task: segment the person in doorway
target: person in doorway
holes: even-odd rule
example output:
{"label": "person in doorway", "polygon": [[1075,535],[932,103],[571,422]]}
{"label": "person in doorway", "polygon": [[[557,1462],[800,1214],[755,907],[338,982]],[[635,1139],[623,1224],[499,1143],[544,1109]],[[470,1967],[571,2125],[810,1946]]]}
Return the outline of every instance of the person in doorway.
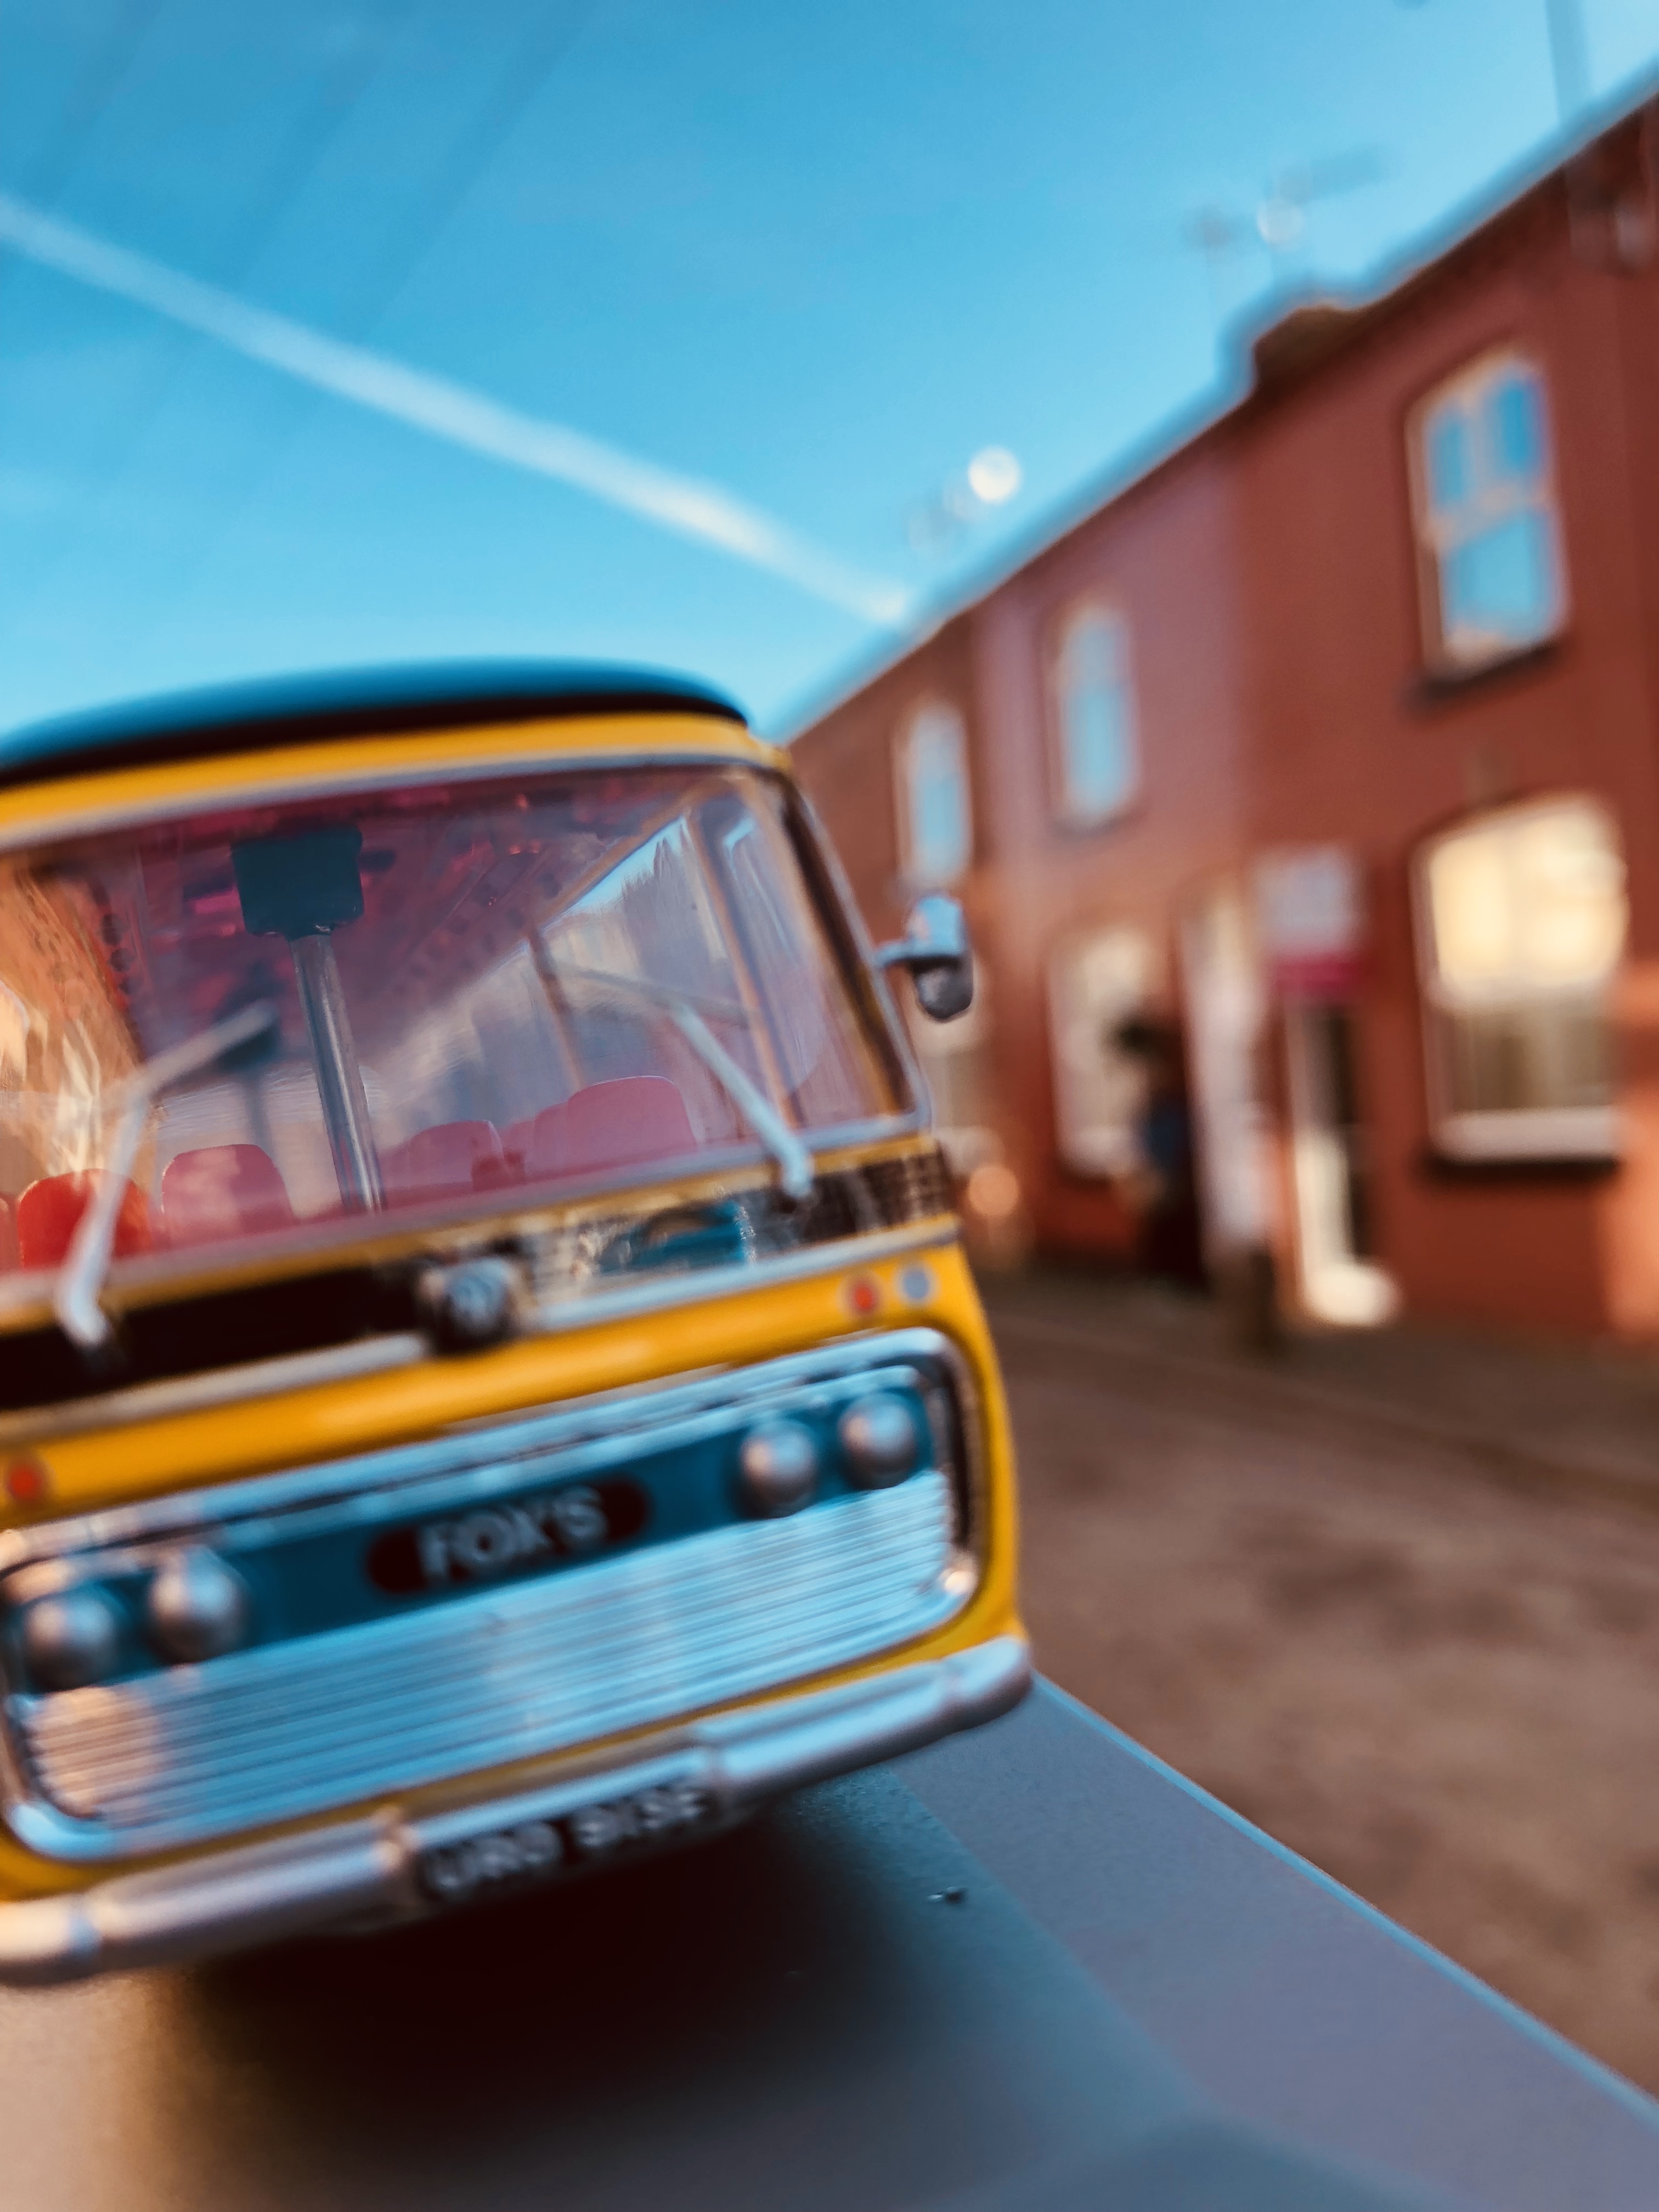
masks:
{"label": "person in doorway", "polygon": [[1118,1054],[1139,1063],[1144,1080],[1143,1097],[1134,1127],[1139,1163],[1131,1182],[1130,1196],[1139,1218],[1136,1263],[1147,1274],[1189,1285],[1206,1282],[1194,1161],[1192,1127],[1180,1033],[1175,1023],[1139,1013],[1118,1023],[1109,1035],[1110,1046]]}

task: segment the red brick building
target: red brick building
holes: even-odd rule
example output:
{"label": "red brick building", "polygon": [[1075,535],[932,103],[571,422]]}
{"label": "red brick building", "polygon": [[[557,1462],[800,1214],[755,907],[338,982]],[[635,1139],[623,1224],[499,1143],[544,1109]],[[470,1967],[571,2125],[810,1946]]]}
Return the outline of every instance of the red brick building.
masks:
{"label": "red brick building", "polygon": [[1626,118],[1386,296],[1358,307],[1301,307],[1257,340],[1246,396],[800,734],[794,752],[876,933],[891,934],[916,890],[948,885],[969,908],[986,988],[963,1024],[918,1036],[980,1233],[1076,1255],[1129,1253],[1161,1155],[1127,1018],[1180,1024],[1206,1249],[1213,1267],[1268,1249],[1286,1303],[1328,1321],[1376,1319],[1396,1307],[1575,1331],[1659,1336],[1659,104]]}

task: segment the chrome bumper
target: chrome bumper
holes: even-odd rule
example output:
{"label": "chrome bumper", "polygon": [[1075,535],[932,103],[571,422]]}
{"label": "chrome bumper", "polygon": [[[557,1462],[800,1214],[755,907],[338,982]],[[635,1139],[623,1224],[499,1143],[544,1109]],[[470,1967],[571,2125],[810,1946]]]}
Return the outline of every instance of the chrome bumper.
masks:
{"label": "chrome bumper", "polygon": [[82,1892],[0,1905],[0,1983],[22,1986],[61,1983],[108,1971],[181,1963],[309,1932],[416,1919],[441,1905],[422,1869],[468,1864],[467,1897],[489,1895],[598,1863],[599,1851],[574,1861],[515,1845],[514,1838],[549,1837],[555,1824],[632,1800],[700,1808],[697,1820],[674,1833],[709,1833],[778,1795],[898,1754],[1008,1711],[1030,1686],[1030,1657],[1023,1638],[1007,1635],[941,1660],[913,1664],[842,1688],[790,1697],[643,1739],[618,1759],[500,1796],[466,1801],[411,1819],[397,1808],[260,1844],[225,1850],[101,1882]]}

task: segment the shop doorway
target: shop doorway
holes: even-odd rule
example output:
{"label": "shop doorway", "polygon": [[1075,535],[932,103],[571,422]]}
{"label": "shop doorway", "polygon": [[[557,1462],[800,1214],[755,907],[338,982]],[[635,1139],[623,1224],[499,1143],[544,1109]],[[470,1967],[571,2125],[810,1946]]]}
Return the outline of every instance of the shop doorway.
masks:
{"label": "shop doorway", "polygon": [[1224,880],[1198,893],[1182,915],[1179,941],[1200,1218],[1206,1263],[1237,1343],[1253,1351],[1268,1349],[1277,1335],[1279,1297],[1273,1254],[1279,1241],[1270,1120],[1261,1081],[1267,1005],[1243,886]]}

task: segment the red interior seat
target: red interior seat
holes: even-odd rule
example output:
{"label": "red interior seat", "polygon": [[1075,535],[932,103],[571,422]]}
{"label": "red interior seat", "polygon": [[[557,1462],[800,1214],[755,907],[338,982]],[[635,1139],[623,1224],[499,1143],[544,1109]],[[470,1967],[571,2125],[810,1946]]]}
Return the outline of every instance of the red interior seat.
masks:
{"label": "red interior seat", "polygon": [[546,1109],[536,1118],[527,1162],[528,1173],[541,1176],[593,1173],[694,1152],[697,1141],[678,1086],[662,1077],[629,1077],[598,1083],[579,1090],[561,1105]]}
{"label": "red interior seat", "polygon": [[405,1200],[455,1195],[492,1186],[505,1179],[502,1145],[494,1124],[485,1120],[453,1121],[428,1127],[381,1155],[382,1176],[388,1196]]}
{"label": "red interior seat", "polygon": [[177,1154],[163,1172],[161,1186],[163,1217],[169,1240],[175,1244],[193,1244],[238,1235],[256,1234],[291,1225],[295,1217],[282,1175],[264,1148],[249,1144],[197,1148]]}
{"label": "red interior seat", "polygon": [[[56,1266],[63,1261],[81,1217],[106,1175],[102,1170],[56,1175],[38,1180],[24,1190],[16,1204],[16,1226],[20,1266],[26,1268]],[[130,1179],[121,1178],[124,1187],[116,1220],[113,1257],[125,1257],[152,1249],[155,1242],[148,1200]]]}

